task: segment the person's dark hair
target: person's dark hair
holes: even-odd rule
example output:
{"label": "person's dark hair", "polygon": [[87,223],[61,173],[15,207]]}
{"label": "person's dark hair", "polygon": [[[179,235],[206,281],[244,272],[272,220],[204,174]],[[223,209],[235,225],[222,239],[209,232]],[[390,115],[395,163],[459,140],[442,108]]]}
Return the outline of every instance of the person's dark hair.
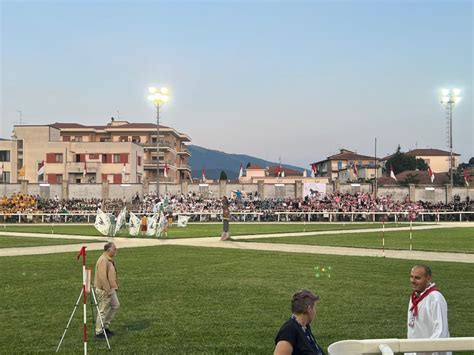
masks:
{"label": "person's dark hair", "polygon": [[291,311],[295,314],[299,314],[306,313],[308,306],[313,306],[316,301],[319,301],[320,297],[316,295],[310,291],[305,289],[300,290],[294,293],[291,299]]}
{"label": "person's dark hair", "polygon": [[416,265],[411,269],[419,268],[424,269],[425,274],[426,276],[430,276],[430,277],[432,276],[432,272],[431,268],[427,265],[423,264],[418,264],[420,265]]}
{"label": "person's dark hair", "polygon": [[108,251],[112,246],[114,244],[113,242],[109,242],[105,244],[104,247],[104,251]]}

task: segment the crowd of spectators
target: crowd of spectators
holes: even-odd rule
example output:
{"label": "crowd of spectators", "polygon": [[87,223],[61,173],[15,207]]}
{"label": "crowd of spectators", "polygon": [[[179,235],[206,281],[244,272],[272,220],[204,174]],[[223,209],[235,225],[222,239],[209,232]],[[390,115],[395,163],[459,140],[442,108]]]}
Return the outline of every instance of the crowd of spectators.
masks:
{"label": "crowd of spectators", "polygon": [[[369,193],[337,193],[320,194],[316,193],[304,198],[262,199],[256,194],[234,194],[230,199],[230,211],[234,213],[244,212],[257,213],[264,216],[278,212],[308,213],[315,212],[363,213],[370,212],[386,212],[394,213],[407,211],[424,212],[449,212],[474,211],[474,203],[468,199],[462,201],[457,197],[451,202],[447,204],[439,202],[435,203],[423,201],[411,202],[407,198],[403,201],[395,201],[391,195],[375,197]],[[125,205],[131,210],[141,214],[155,213],[161,203],[171,209],[173,214],[182,214],[203,213],[220,214],[222,210],[222,199],[214,197],[206,197],[200,194],[194,193],[171,195],[159,199],[155,193],[145,195],[141,198],[137,193],[130,202],[120,199],[104,200],[96,198],[84,199],[72,199],[64,200],[56,196],[51,199],[45,199],[35,196],[20,194],[15,194],[10,197],[4,196],[0,198],[0,213],[4,214],[25,213],[95,213],[99,207],[106,212],[117,212]]]}

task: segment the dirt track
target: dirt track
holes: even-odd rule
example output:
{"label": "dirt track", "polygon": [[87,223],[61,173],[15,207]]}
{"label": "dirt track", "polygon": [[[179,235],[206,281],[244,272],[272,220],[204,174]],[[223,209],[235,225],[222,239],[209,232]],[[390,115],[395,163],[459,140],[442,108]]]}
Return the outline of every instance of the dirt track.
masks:
{"label": "dirt track", "polygon": [[[414,260],[474,263],[474,254],[438,252],[431,252],[400,250],[386,250],[385,253],[378,249],[321,246],[250,242],[242,242],[238,240],[251,239],[263,239],[272,237],[281,237],[326,234],[338,234],[372,232],[380,232],[380,229],[361,229],[355,230],[288,233],[258,235],[236,236],[234,241],[224,242],[215,237],[197,238],[167,239],[113,238],[119,249],[126,248],[153,246],[174,245],[221,248],[255,250],[302,253],[381,257]],[[0,232],[0,235],[19,236],[45,238],[91,239],[91,243],[50,246],[44,246],[13,248],[0,248],[0,256],[10,256],[33,255],[69,252],[77,252],[83,244],[90,250],[101,250],[104,244],[99,241],[105,242],[109,238],[102,237],[78,236],[51,234]],[[473,227],[471,223],[451,223],[426,226],[413,227],[414,230],[438,228],[463,227]],[[407,230],[406,226],[396,228],[386,228],[385,231],[396,230]]]}

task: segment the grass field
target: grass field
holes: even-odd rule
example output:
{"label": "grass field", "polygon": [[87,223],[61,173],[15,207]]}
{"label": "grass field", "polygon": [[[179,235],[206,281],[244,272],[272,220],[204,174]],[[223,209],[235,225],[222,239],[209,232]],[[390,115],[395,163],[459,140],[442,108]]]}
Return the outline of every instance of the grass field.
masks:
{"label": "grass field", "polygon": [[[353,223],[349,224],[329,223],[312,223],[308,224],[298,223],[263,223],[259,224],[255,223],[231,223],[231,235],[265,234],[289,232],[300,232],[342,230],[370,228],[381,228],[381,223]],[[41,224],[37,225],[5,225],[0,227],[0,231],[44,233],[65,234],[76,235],[101,236],[101,234],[95,229],[93,225],[64,225]],[[191,223],[185,228],[178,228],[175,226],[169,229],[168,238],[208,237],[215,237],[220,236],[223,226],[219,223]],[[129,236],[128,231],[124,227],[117,236]],[[407,224],[401,224],[389,223],[385,227],[407,226]]]}
{"label": "grass field", "polygon": [[[412,244],[414,250],[455,252],[474,253],[474,228],[467,228],[462,228],[437,229],[421,230],[414,230],[412,233]],[[356,247],[382,249],[382,232],[372,232],[370,233],[353,233],[334,235],[325,235],[303,236],[281,237],[258,239],[252,239],[240,240],[247,242],[282,243],[291,244],[314,245],[333,246]],[[385,249],[393,249],[408,250],[410,244],[409,231],[385,232]]]}
{"label": "grass field", "polygon": [[[408,297],[410,291],[408,273],[413,261],[373,258],[299,254],[171,246],[121,249],[116,259],[120,285],[119,295],[121,307],[112,328],[118,334],[111,339],[112,353],[123,354],[268,354],[272,352],[274,336],[281,325],[289,316],[289,296],[297,289],[306,287],[320,294],[322,298],[318,308],[318,318],[313,328],[318,340],[325,348],[331,343],[343,339],[406,337],[406,316]],[[2,278],[0,297],[0,335],[0,353],[51,353],[55,350],[81,288],[81,264],[75,260],[75,253],[0,258],[0,267]],[[451,336],[472,336],[474,300],[473,268],[471,264],[431,262],[435,280],[448,300]],[[78,353],[82,351],[81,333],[82,309],[79,308],[63,345],[63,353]],[[315,277],[315,266],[331,266],[331,277]],[[105,350],[105,341],[92,339],[89,346],[90,351]],[[93,265],[100,252],[89,252],[89,265]]]}
{"label": "grass field", "polygon": [[55,238],[57,239],[49,238],[23,237],[11,236],[0,236],[0,248],[25,247],[56,245],[73,244],[88,243],[95,242],[92,240],[71,239]]}

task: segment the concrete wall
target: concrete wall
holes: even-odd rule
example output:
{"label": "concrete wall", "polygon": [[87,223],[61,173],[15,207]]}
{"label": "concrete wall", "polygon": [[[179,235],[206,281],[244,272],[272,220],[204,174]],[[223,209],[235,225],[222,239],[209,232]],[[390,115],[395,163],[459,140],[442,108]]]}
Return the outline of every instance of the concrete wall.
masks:
{"label": "concrete wall", "polygon": [[[21,192],[53,199],[56,195],[62,198],[124,198],[129,200],[138,192],[141,199],[146,191],[156,192],[156,184],[129,184],[131,186],[123,186],[119,184],[110,184],[106,182],[99,184],[76,184],[64,182],[60,184],[52,184],[48,186],[41,186],[37,183],[29,184],[26,180],[19,184],[0,184],[0,195],[10,196],[15,193]],[[225,195],[230,197],[236,189],[249,194],[257,193],[264,198],[293,198],[302,196],[302,188],[298,188],[299,182],[277,186],[273,184],[232,184],[225,182],[212,183],[205,186],[185,182],[178,184],[160,183],[160,194],[195,193],[201,193],[206,196],[218,198]],[[447,202],[452,201],[455,195],[464,201],[468,196],[474,200],[474,189],[465,187],[436,186],[435,190],[427,189],[432,186],[416,185],[411,185],[410,187],[400,186],[378,186],[378,196],[392,195],[393,200],[404,201],[408,195],[413,201]],[[372,192],[372,185],[366,183],[356,187],[346,184],[331,184],[326,185],[327,194],[337,190],[344,193]]]}

